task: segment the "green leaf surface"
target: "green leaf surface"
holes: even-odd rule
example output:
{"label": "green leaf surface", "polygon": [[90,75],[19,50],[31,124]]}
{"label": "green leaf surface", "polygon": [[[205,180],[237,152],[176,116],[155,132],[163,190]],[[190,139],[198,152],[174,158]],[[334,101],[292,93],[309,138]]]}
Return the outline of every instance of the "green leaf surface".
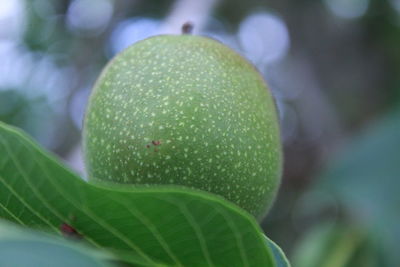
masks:
{"label": "green leaf surface", "polygon": [[280,247],[274,242],[267,237],[265,237],[270,248],[272,252],[275,259],[276,265],[276,267],[291,267],[291,266],[286,256]]}
{"label": "green leaf surface", "polygon": [[272,253],[255,219],[244,211],[219,197],[207,193],[175,187],[151,187],[117,186],[109,187],[87,183],[65,168],[52,156],[38,147],[33,141],[20,131],[0,123],[0,217],[26,226],[59,232],[60,225],[67,223],[76,229],[83,238],[94,246],[107,249],[126,262],[142,266],[276,266]]}
{"label": "green leaf surface", "polygon": [[41,266],[64,267],[76,266],[95,267],[102,267],[111,266],[96,252],[84,246],[71,241],[64,240],[51,235],[21,228],[9,223],[0,220],[0,267],[22,267]]}

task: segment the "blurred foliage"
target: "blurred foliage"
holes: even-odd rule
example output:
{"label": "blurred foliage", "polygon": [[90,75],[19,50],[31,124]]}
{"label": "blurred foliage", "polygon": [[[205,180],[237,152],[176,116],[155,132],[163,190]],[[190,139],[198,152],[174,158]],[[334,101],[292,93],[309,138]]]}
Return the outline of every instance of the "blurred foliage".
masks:
{"label": "blurred foliage", "polygon": [[[400,16],[399,11],[395,10],[389,1],[374,0],[371,4],[368,14],[361,22],[365,28],[370,29],[367,33],[367,41],[373,45],[385,54],[389,64],[391,65],[390,72],[392,79],[388,79],[385,85],[388,90],[388,96],[389,105],[395,106],[400,104],[400,76],[398,72],[400,64],[400,49],[397,47],[400,42]],[[395,0],[391,2],[397,2]]]}
{"label": "blurred foliage", "polygon": [[45,98],[46,97],[41,96],[31,99],[28,98],[19,91],[12,89],[4,90],[0,92],[0,120],[9,124],[16,125],[29,132],[44,143],[46,143],[46,141],[42,139],[49,135],[44,129],[49,129],[49,123],[52,123],[52,110]]}
{"label": "blurred foliage", "polygon": [[380,247],[377,247],[370,241],[362,230],[348,225],[337,225],[327,222],[318,225],[310,231],[298,246],[293,257],[293,266],[300,267],[335,267],[340,266],[347,267],[360,266],[364,267],[387,266],[383,251]]}
{"label": "blurred foliage", "polygon": [[[328,165],[325,171],[316,179],[309,193],[311,197],[306,201],[313,204],[321,201],[320,195],[327,195],[333,198],[335,203],[341,211],[342,215],[331,221],[336,221],[339,226],[318,226],[306,234],[296,253],[298,264],[293,266],[396,266],[400,261],[397,244],[400,239],[400,228],[398,222],[400,222],[400,196],[399,192],[400,158],[400,108],[390,112],[372,126],[353,138],[345,147]],[[343,263],[330,263],[329,259],[340,261],[340,256],[335,255],[336,251],[342,251]],[[329,205],[322,205],[310,212],[314,213],[329,207]],[[313,263],[306,261],[313,259]],[[370,255],[376,255],[381,257],[374,257]]]}
{"label": "blurred foliage", "polygon": [[56,52],[52,49],[55,44],[62,44],[62,47],[59,48],[60,52],[67,50],[70,45],[71,36],[64,26],[63,17],[61,14],[65,13],[65,7],[63,11],[61,0],[52,2],[40,0],[33,1],[25,1],[27,14],[26,15],[28,21],[24,36],[23,37],[24,44],[32,51],[40,51],[49,53]]}

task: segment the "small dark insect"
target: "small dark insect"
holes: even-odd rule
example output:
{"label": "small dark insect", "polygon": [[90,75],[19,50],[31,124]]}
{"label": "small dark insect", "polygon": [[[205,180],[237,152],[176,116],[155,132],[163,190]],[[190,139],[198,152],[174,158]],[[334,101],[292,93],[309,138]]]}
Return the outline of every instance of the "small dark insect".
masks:
{"label": "small dark insect", "polygon": [[82,237],[82,235],[78,233],[76,229],[70,225],[66,223],[62,223],[60,226],[60,230],[62,234],[66,237],[71,238],[81,239]]}
{"label": "small dark insect", "polygon": [[162,143],[158,140],[153,140],[152,143],[154,146],[162,145],[160,144]]}
{"label": "small dark insect", "polygon": [[150,145],[146,145],[147,148],[150,148]]}

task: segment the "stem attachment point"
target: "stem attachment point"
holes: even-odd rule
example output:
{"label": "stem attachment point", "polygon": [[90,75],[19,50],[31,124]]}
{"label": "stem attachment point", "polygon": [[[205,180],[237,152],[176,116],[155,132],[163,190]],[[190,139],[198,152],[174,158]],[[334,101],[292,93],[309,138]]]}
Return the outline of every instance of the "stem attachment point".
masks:
{"label": "stem attachment point", "polygon": [[188,35],[192,34],[193,29],[194,27],[193,23],[188,21],[189,22],[186,22],[183,24],[181,29],[182,33],[182,34],[186,34]]}

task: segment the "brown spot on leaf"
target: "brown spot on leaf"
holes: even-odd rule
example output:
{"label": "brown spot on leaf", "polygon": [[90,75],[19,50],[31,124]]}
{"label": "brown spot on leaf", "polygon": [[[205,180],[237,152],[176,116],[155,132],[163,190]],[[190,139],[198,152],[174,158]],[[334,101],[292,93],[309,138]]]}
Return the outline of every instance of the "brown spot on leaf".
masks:
{"label": "brown spot on leaf", "polygon": [[82,236],[75,228],[70,225],[66,223],[62,223],[60,226],[60,230],[62,234],[66,237],[71,238],[81,239],[82,237]]}
{"label": "brown spot on leaf", "polygon": [[157,140],[153,140],[152,143],[155,147],[156,146],[161,145],[161,141]]}

